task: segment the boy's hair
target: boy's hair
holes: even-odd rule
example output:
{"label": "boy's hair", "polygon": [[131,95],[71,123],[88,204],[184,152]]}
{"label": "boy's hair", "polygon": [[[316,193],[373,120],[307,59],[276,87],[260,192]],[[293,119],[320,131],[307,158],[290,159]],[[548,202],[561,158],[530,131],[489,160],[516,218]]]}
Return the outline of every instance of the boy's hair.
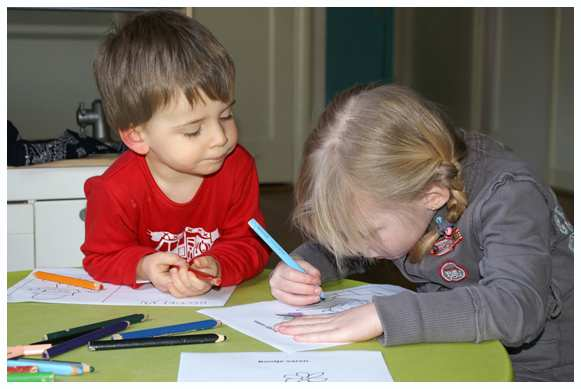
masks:
{"label": "boy's hair", "polygon": [[111,128],[124,129],[139,125],[148,121],[158,109],[165,107],[183,92],[189,102],[193,105],[201,101],[200,89],[212,100],[229,101],[233,98],[235,71],[233,61],[225,49],[207,29],[196,21],[177,12],[163,10],[141,13],[132,18],[120,27],[115,27],[108,35],[100,47],[94,65],[94,72],[98,88],[102,97],[106,117]]}
{"label": "boy's hair", "polygon": [[[296,205],[292,220],[306,237],[321,243],[337,257],[339,268],[343,267],[340,258],[361,255],[371,242],[377,242],[378,236],[371,223],[370,205],[393,208],[398,205],[405,213],[405,203],[419,199],[431,183],[437,183],[450,189],[451,197],[447,204],[449,222],[456,222],[467,205],[460,161],[465,155],[466,146],[442,111],[437,106],[404,87],[391,85],[367,85],[354,87],[337,95],[325,109],[316,128],[306,142],[303,162],[295,193]],[[418,261],[433,245],[437,237],[436,227],[432,225],[408,255],[412,261]]]}

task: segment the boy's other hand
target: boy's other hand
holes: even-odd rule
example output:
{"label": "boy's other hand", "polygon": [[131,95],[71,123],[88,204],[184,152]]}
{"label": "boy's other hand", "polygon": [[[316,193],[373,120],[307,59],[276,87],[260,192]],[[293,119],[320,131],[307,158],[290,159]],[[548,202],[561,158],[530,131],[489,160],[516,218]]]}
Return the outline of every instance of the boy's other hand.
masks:
{"label": "boy's other hand", "polygon": [[175,254],[166,252],[157,252],[143,257],[138,264],[137,269],[137,278],[139,279],[151,281],[156,288],[164,292],[168,292],[172,282],[171,276],[169,272],[170,266],[185,263],[185,260]]}
{"label": "boy's other hand", "polygon": [[171,283],[169,287],[169,293],[175,297],[181,298],[197,296],[205,293],[211,288],[215,281],[212,281],[199,279],[196,275],[188,270],[190,266],[195,269],[216,277],[216,279],[219,278],[219,264],[212,256],[205,256],[203,257],[199,257],[194,259],[192,264],[189,266],[185,260],[181,263],[178,264],[178,268],[174,268],[170,269]]}
{"label": "boy's other hand", "polygon": [[321,278],[319,270],[306,261],[301,259],[296,259],[296,261],[305,271],[305,273],[295,270],[282,262],[277,265],[271,274],[270,280],[271,294],[278,300],[284,303],[297,306],[309,305],[320,301],[321,287]]}

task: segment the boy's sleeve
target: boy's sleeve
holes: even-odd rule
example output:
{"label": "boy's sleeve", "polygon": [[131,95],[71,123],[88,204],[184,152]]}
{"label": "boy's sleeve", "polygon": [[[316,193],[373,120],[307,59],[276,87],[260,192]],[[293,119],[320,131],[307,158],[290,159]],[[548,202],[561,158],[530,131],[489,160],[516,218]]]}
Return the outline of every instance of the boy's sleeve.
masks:
{"label": "boy's sleeve", "polygon": [[551,262],[549,250],[550,224],[549,210],[544,197],[533,182],[525,180],[506,179],[491,190],[490,197],[483,204],[475,227],[485,254],[479,265],[481,277],[478,285],[456,288],[448,291],[424,293],[403,293],[393,296],[377,297],[373,299],[385,333],[379,340],[386,345],[425,342],[481,341],[498,339],[506,346],[515,347],[534,340],[541,332],[550,309],[548,302],[551,273]]}
{"label": "boy's sleeve", "polygon": [[136,269],[138,263],[143,256],[156,252],[154,248],[138,245],[129,210],[123,208],[120,201],[114,197],[100,177],[95,177],[88,180],[85,184],[85,192],[87,199],[87,207],[85,225],[85,243],[80,247],[85,256],[83,260],[83,266],[88,273],[98,281],[131,286],[135,289],[140,285],[136,283]]}
{"label": "boy's sleeve", "polygon": [[251,218],[255,218],[262,226],[266,223],[259,207],[259,188],[258,177],[254,161],[250,160],[246,167],[242,166],[236,178],[237,185],[232,196],[232,202],[229,207],[225,221],[220,230],[220,237],[210,249],[203,254],[214,257],[220,265],[222,282],[222,286],[236,285],[247,279],[252,278],[263,270],[268,261],[269,251],[266,245],[256,236],[247,223]]}

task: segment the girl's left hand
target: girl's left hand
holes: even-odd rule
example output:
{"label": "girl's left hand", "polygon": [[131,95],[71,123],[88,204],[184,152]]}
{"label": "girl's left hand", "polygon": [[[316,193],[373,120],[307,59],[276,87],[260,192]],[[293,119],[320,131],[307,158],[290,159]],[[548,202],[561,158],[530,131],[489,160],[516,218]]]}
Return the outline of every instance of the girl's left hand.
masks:
{"label": "girl's left hand", "polygon": [[376,310],[374,304],[369,303],[362,306],[347,310],[338,314],[326,315],[314,315],[301,317],[285,322],[280,323],[274,326],[275,331],[279,332],[286,335],[292,335],[294,340],[298,342],[313,343],[340,342],[352,342],[363,341],[377,337],[383,333],[383,329]]}

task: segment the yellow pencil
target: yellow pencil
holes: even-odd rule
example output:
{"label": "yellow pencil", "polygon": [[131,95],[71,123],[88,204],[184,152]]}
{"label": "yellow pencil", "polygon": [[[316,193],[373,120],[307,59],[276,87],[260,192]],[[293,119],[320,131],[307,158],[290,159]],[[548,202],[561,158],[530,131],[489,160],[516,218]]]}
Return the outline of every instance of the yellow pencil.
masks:
{"label": "yellow pencil", "polygon": [[94,290],[98,290],[103,289],[103,285],[99,282],[81,279],[45,272],[40,271],[36,271],[34,274],[38,279],[60,283],[84,288]]}

